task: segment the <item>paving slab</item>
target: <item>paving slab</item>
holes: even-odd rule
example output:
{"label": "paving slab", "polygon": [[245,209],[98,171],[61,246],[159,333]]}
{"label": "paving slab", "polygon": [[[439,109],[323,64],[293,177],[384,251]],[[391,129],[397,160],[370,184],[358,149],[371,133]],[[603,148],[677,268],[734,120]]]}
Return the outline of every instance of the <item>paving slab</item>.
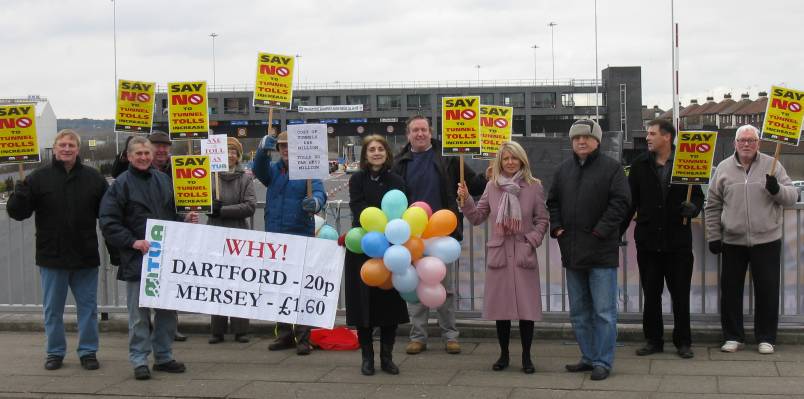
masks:
{"label": "paving slab", "polygon": [[684,393],[718,393],[717,382],[717,377],[713,376],[690,376],[664,375],[658,389],[661,392]]}
{"label": "paving slab", "polygon": [[392,375],[382,372],[377,364],[376,370],[376,374],[372,376],[365,376],[361,374],[359,367],[337,367],[319,380],[321,382],[334,382],[364,384],[407,384],[430,385],[444,385],[448,384],[458,371],[453,369],[443,369],[439,370],[427,369],[408,369],[400,370],[400,374],[396,375]]}
{"label": "paving slab", "polygon": [[804,379],[796,377],[738,377],[722,376],[718,378],[719,392],[723,393],[744,394],[767,394],[798,395],[804,393]]}
{"label": "paving slab", "polygon": [[503,399],[508,398],[512,390],[511,388],[481,387],[445,386],[419,385],[382,385],[373,394],[368,397],[372,399],[396,399],[419,398],[450,399]]}
{"label": "paving slab", "polygon": [[144,381],[133,380],[133,377],[120,383],[114,384],[96,393],[102,395],[124,395],[185,397],[208,398],[224,398],[250,382],[235,380],[207,380],[164,378],[154,378]]}
{"label": "paving slab", "polygon": [[776,362],[777,369],[779,370],[779,375],[785,377],[804,377],[804,362],[788,362]]}
{"label": "paving slab", "polygon": [[506,372],[500,373],[465,370],[461,370],[455,378],[450,381],[450,385],[484,386],[503,387],[543,388],[552,389],[579,389],[582,384],[584,376],[578,373],[538,373],[529,375],[519,372]]}
{"label": "paving slab", "polygon": [[378,385],[370,384],[349,384],[327,383],[292,383],[255,381],[242,387],[228,396],[228,398],[241,399],[289,399],[306,398],[315,399],[319,398],[324,399],[341,399],[364,398],[370,397],[378,389]]}
{"label": "paving slab", "polygon": [[593,381],[587,376],[583,379],[582,389],[600,391],[621,391],[625,392],[630,391],[655,392],[658,388],[662,379],[660,376],[624,374],[618,374],[616,370],[606,379],[599,381]]}
{"label": "paving slab", "polygon": [[778,376],[779,374],[775,364],[771,362],[729,361],[678,360],[656,360],[651,362],[651,374],[699,375],[722,376]]}
{"label": "paving slab", "polygon": [[[209,380],[266,381],[297,382],[312,382],[317,381],[332,371],[335,367],[322,362],[315,362],[312,358],[309,363],[304,366],[270,365],[233,363],[224,363],[214,364],[206,370],[198,374],[197,378]],[[355,371],[359,372],[359,368],[354,368]]]}

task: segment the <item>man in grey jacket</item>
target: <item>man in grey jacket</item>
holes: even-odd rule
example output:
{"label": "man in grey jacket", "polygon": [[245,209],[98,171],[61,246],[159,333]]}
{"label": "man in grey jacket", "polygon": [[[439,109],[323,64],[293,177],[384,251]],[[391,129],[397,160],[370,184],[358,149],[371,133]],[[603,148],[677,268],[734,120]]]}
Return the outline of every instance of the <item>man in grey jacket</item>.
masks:
{"label": "man in grey jacket", "polygon": [[743,291],[746,271],[750,263],[755,293],[755,333],[760,354],[770,354],[774,352],[778,323],[781,239],[782,235],[783,207],[795,204],[797,197],[797,192],[781,163],[777,163],[775,172],[771,174],[773,158],[759,152],[759,130],[753,126],[745,125],[737,129],[735,140],[735,154],[719,163],[710,183],[705,211],[705,218],[709,249],[713,253],[722,255],[721,292],[721,321],[725,343],[721,347],[722,352],[736,352],[744,347],[745,337],[743,322]]}

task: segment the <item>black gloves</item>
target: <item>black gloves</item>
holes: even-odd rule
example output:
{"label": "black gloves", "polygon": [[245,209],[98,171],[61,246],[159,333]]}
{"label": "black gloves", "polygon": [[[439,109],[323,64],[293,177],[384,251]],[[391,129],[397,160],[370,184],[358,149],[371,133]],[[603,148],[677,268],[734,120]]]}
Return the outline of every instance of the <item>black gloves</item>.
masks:
{"label": "black gloves", "polygon": [[699,209],[694,203],[687,201],[680,203],[680,216],[687,218],[692,218],[697,216]]}
{"label": "black gloves", "polygon": [[766,175],[765,189],[772,195],[776,195],[780,190],[780,187],[777,180],[775,176],[770,175]]}
{"label": "black gloves", "polygon": [[218,200],[213,200],[212,205],[212,213],[208,216],[211,217],[216,217],[220,216],[220,212],[223,205],[222,201]]}
{"label": "black gloves", "polygon": [[714,254],[720,254],[722,251],[722,243],[721,239],[716,241],[712,241],[708,243],[709,250]]}
{"label": "black gloves", "polygon": [[29,197],[31,193],[31,190],[29,185],[23,180],[17,180],[15,184],[14,193],[16,195],[27,197]]}

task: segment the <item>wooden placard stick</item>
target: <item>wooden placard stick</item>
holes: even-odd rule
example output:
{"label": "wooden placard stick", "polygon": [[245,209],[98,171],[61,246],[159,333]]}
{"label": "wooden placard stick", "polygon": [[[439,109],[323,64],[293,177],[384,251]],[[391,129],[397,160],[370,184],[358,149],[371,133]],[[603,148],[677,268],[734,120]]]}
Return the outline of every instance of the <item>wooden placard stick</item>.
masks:
{"label": "wooden placard stick", "polygon": [[776,166],[779,158],[782,144],[777,142],[776,147],[774,154],[774,159],[772,165],[771,172],[770,170],[770,174],[772,177],[775,173]]}
{"label": "wooden placard stick", "polygon": [[[686,198],[686,202],[690,202],[691,200],[692,189],[692,185],[688,185],[688,188]],[[683,220],[683,225],[685,225],[686,226],[688,224],[689,218],[685,217]]]}

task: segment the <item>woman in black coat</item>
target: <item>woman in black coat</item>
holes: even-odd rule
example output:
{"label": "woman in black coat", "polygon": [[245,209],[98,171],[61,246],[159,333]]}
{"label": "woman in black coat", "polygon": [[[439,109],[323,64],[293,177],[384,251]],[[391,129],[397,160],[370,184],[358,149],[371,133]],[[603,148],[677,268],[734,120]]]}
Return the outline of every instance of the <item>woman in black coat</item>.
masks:
{"label": "woman in black coat", "polygon": [[[374,353],[372,341],[373,328],[379,326],[381,331],[380,348],[381,370],[391,374],[398,374],[399,370],[392,360],[392,353],[398,324],[409,322],[406,304],[394,288],[386,290],[368,286],[361,280],[360,271],[363,264],[370,258],[363,254],[358,254],[347,251],[345,262],[345,284],[346,318],[347,324],[356,327],[362,352],[361,374],[374,375]],[[361,170],[352,176],[349,181],[350,203],[354,227],[360,227],[359,216],[364,209],[371,206],[380,207],[382,198],[386,192],[395,189],[405,192],[405,186],[402,178],[390,171],[392,156],[390,147],[384,137],[372,134],[364,139],[360,161]]]}

